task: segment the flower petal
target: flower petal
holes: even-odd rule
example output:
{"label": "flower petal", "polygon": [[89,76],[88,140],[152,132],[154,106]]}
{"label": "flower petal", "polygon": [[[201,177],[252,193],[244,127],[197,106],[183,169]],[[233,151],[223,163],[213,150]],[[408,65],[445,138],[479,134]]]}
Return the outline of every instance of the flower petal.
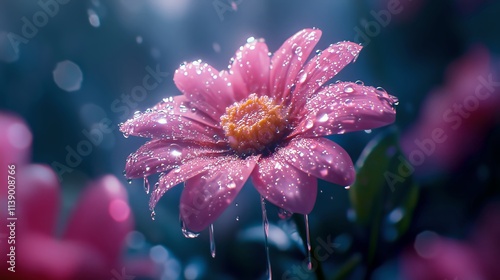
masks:
{"label": "flower petal", "polygon": [[231,60],[234,62],[230,66],[230,76],[233,81],[233,88],[236,99],[239,101],[247,97],[251,93],[255,93],[259,96],[268,94],[269,82],[270,61],[268,48],[263,39],[254,39],[243,46],[236,52],[235,57]]}
{"label": "flower petal", "polygon": [[190,101],[183,95],[176,96],[170,97],[164,99],[149,110],[150,111],[166,111],[171,114],[179,115],[186,118],[199,122],[212,127],[216,127],[220,120],[219,119],[215,120],[210,116],[204,113],[200,110]]}
{"label": "flower petal", "polygon": [[313,209],[317,194],[317,178],[301,171],[290,164],[278,153],[271,154],[271,156],[261,159],[251,176],[255,187],[260,194],[267,200],[279,207],[294,213],[308,214]]}
{"label": "flower petal", "polygon": [[148,112],[135,114],[133,118],[128,120],[120,126],[120,131],[124,133],[125,136],[131,135],[150,138],[159,138],[171,140],[183,140],[181,141],[209,144],[223,144],[224,134],[222,130],[218,128],[211,127],[185,117],[162,111],[146,111]]}
{"label": "flower petal", "polygon": [[347,65],[356,59],[362,48],[359,44],[345,41],[347,42],[341,42],[331,45],[326,49],[309,61],[298,75],[295,82],[296,88],[292,96],[292,100],[294,108],[301,109],[309,98],[322,86],[331,79]]}
{"label": "flower petal", "polygon": [[142,178],[151,175],[155,173],[162,172],[178,167],[188,160],[202,156],[222,154],[228,151],[206,147],[194,143],[190,143],[160,139],[154,139],[140,147],[137,151],[129,155],[127,158],[125,170],[127,179]]}
{"label": "flower petal", "polygon": [[274,54],[271,60],[270,87],[271,95],[276,97],[276,99],[283,101],[289,96],[291,88],[296,79],[297,75],[302,68],[307,59],[321,37],[322,32],[318,29],[303,29],[288,39]]}
{"label": "flower petal", "polygon": [[149,205],[151,210],[153,210],[161,197],[169,190],[173,187],[199,174],[205,170],[207,166],[211,166],[217,161],[219,157],[196,157],[192,159],[185,161],[185,163],[167,173],[161,174],[158,181],[158,184],[153,191],[151,195]]}
{"label": "flower petal", "polygon": [[103,177],[99,180],[90,184],[84,191],[71,217],[66,231],[63,236],[64,239],[79,242],[97,250],[104,256],[108,264],[113,263],[120,257],[123,247],[126,235],[133,229],[133,219],[131,211],[127,201],[127,193],[125,189],[118,179],[112,175],[108,175]]}
{"label": "flower petal", "polygon": [[202,63],[201,61],[196,61],[180,66],[175,72],[174,77],[174,81],[178,89],[200,110],[210,116],[215,120],[218,120],[221,115],[225,113],[225,108],[236,101],[233,95],[233,90],[227,76],[221,77],[218,71],[206,63]]}
{"label": "flower petal", "polygon": [[345,186],[352,184],[355,178],[355,173],[353,163],[347,152],[340,146],[334,142],[324,138],[293,138],[286,147],[281,148],[278,152],[289,163],[306,173],[327,181],[340,185]]}
{"label": "flower petal", "polygon": [[346,82],[333,84],[323,89],[306,102],[307,103],[302,112],[305,115],[294,131],[288,136],[291,138],[299,134],[303,137],[315,137],[336,134],[342,134],[346,132],[371,129],[387,125],[395,121],[396,112],[393,105],[397,104],[397,99],[384,91],[354,83]]}
{"label": "flower petal", "polygon": [[180,216],[186,228],[195,232],[199,232],[215,221],[235,198],[250,175],[256,164],[259,156],[250,156],[243,160],[239,158],[231,156],[227,156],[218,161],[211,166],[207,166],[206,172],[200,174],[187,181],[181,197],[180,208]]}
{"label": "flower petal", "polygon": [[38,232],[50,236],[54,235],[59,212],[60,196],[59,182],[57,176],[50,167],[43,165],[36,165],[35,164],[25,166],[18,170],[18,182],[19,186],[18,191],[19,210],[23,219],[19,221],[22,226],[23,231]]}

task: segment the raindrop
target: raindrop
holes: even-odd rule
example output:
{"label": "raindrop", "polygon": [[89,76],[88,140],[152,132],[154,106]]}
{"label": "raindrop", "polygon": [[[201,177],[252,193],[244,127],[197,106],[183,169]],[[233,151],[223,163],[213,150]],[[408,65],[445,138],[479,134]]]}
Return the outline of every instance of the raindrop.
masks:
{"label": "raindrop", "polygon": [[94,10],[90,9],[87,10],[88,16],[88,18],[91,25],[96,28],[100,26],[100,19],[96,12]]}
{"label": "raindrop", "polygon": [[182,148],[177,144],[171,144],[170,147],[170,154],[175,158],[180,157],[182,154]]}
{"label": "raindrop", "polygon": [[328,121],[329,117],[327,113],[324,114],[320,117],[318,119],[319,122],[324,122]]}
{"label": "raindrop", "polygon": [[151,218],[154,222],[155,218],[155,214],[156,216],[155,210],[152,210],[151,214]]}
{"label": "raindrop", "polygon": [[269,254],[268,233],[269,235],[269,223],[267,217],[265,200],[263,196],[261,196],[261,205],[263,222],[264,234],[265,248],[266,252],[267,264],[267,277],[268,279],[272,279],[272,274],[270,258]]}
{"label": "raindrop", "polygon": [[210,250],[212,258],[215,258],[216,254],[216,248],[215,244],[214,233],[213,224],[210,224],[209,231],[210,246]]}
{"label": "raindrop", "polygon": [[278,209],[278,214],[279,218],[283,219],[287,219],[291,218],[291,217],[293,214],[294,213],[281,208]]}
{"label": "raindrop", "polygon": [[73,62],[68,60],[64,60],[66,61],[59,62],[56,66],[55,70],[53,72],[53,76],[54,80],[58,87],[66,91],[70,92],[79,90],[81,88],[81,84],[83,80],[83,74],[79,66]]}
{"label": "raindrop", "polygon": [[346,93],[350,93],[354,92],[354,89],[352,88],[353,87],[348,85],[344,87],[344,92]]}
{"label": "raindrop", "polygon": [[303,52],[302,54],[302,49],[300,46],[295,49],[295,54],[299,56],[302,56]]}
{"label": "raindrop", "polygon": [[308,215],[304,215],[305,223],[306,237],[307,255],[308,269],[311,270],[312,270],[312,265],[311,250],[310,233],[309,226]]}
{"label": "raindrop", "polygon": [[144,177],[144,187],[146,194],[149,194],[150,189],[150,185],[149,181],[147,177]]}
{"label": "raindrop", "polygon": [[221,51],[221,47],[218,43],[214,42],[212,45],[213,49],[216,53],[220,53]]}
{"label": "raindrop", "polygon": [[181,228],[183,235],[187,238],[195,238],[199,236],[199,233],[195,233],[188,230],[185,225],[184,221],[181,218],[180,222],[181,224]]}

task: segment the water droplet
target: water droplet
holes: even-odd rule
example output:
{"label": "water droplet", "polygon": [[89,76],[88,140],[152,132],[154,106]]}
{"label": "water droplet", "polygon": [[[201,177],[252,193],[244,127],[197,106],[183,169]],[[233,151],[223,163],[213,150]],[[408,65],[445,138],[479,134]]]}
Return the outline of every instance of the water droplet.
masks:
{"label": "water droplet", "polygon": [[368,134],[369,134],[373,131],[370,129],[366,130],[363,131]]}
{"label": "water droplet", "polygon": [[180,220],[181,226],[181,230],[183,234],[186,238],[195,238],[199,236],[199,233],[192,232],[187,229],[183,220],[182,219]]}
{"label": "water droplet", "polygon": [[308,76],[306,71],[304,71],[304,72],[300,77],[298,81],[300,83],[304,83],[306,81],[307,77]]}
{"label": "water droplet", "polygon": [[346,93],[350,93],[354,92],[354,90],[352,86],[348,85],[344,87],[344,92]]}
{"label": "water droplet", "polygon": [[90,9],[87,10],[88,16],[88,18],[91,25],[96,28],[100,26],[100,19],[96,12],[94,10]]}
{"label": "water droplet", "polygon": [[214,233],[213,224],[210,224],[209,231],[210,246],[210,250],[212,258],[215,258],[216,254],[216,248],[215,244]]}
{"label": "water droplet", "polygon": [[177,144],[171,144],[170,147],[170,154],[174,157],[176,158],[181,156],[182,154],[182,148]]}
{"label": "water droplet", "polygon": [[305,224],[306,236],[307,257],[308,267],[309,270],[312,270],[312,263],[311,250],[310,233],[309,226],[308,215],[304,215]]}
{"label": "water droplet", "polygon": [[247,43],[251,43],[255,41],[255,38],[254,37],[250,37],[247,39]]}
{"label": "water droplet", "polygon": [[73,62],[68,60],[64,60],[66,61],[59,62],[56,66],[55,70],[53,72],[53,78],[58,87],[66,91],[71,92],[79,90],[81,88],[81,84],[83,80],[83,74],[79,66]]}
{"label": "water droplet", "polygon": [[302,56],[303,52],[302,54],[302,49],[299,45],[295,50],[295,54],[299,56]]}
{"label": "water droplet", "polygon": [[265,200],[263,196],[261,196],[261,205],[263,222],[264,234],[265,248],[266,252],[267,266],[267,277],[268,279],[272,279],[272,275],[271,264],[269,253],[268,235],[269,233],[269,223],[267,218],[266,205]]}
{"label": "water droplet", "polygon": [[136,39],[136,43],[138,44],[142,44],[143,40],[142,36],[137,36]]}
{"label": "water droplet", "polygon": [[287,219],[291,218],[291,217],[293,214],[294,213],[281,208],[278,209],[278,214],[279,218],[283,219]]}
{"label": "water droplet", "polygon": [[324,114],[318,118],[319,123],[320,122],[324,122],[328,121],[329,117],[327,113]]}
{"label": "water droplet", "polygon": [[364,82],[360,81],[362,80],[358,80],[354,82],[358,85],[364,86]]}
{"label": "water droplet", "polygon": [[236,221],[239,221],[240,218],[238,217],[240,216],[236,216]]}
{"label": "water droplet", "polygon": [[348,190],[352,187],[350,186],[345,186],[344,188],[347,190]]}
{"label": "water droplet", "polygon": [[130,180],[129,178],[127,181],[128,184],[131,184],[132,182],[131,178]]}
{"label": "water droplet", "polygon": [[146,194],[149,194],[150,189],[150,185],[149,181],[147,177],[144,177],[144,187]]}
{"label": "water droplet", "polygon": [[151,218],[154,222],[155,218],[155,214],[156,216],[155,210],[152,210],[151,214]]}
{"label": "water droplet", "polygon": [[398,106],[399,104],[399,99],[395,96],[390,95],[390,96],[392,103],[393,106]]}
{"label": "water droplet", "polygon": [[306,123],[306,129],[309,129],[313,127],[314,126],[314,122],[312,120],[308,120]]}
{"label": "water droplet", "polygon": [[228,183],[227,186],[228,188],[233,189],[236,187],[236,183],[233,181],[232,181]]}

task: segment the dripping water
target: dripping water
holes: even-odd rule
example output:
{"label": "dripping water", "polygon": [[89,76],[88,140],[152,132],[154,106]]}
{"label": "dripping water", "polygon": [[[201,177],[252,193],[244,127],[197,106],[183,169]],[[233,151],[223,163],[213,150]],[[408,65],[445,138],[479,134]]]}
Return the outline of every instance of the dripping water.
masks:
{"label": "dripping water", "polygon": [[212,258],[215,258],[216,254],[216,248],[215,244],[214,233],[213,224],[210,224],[209,230],[210,248]]}
{"label": "dripping water", "polygon": [[263,196],[261,196],[261,200],[262,216],[263,220],[264,236],[266,255],[267,261],[267,279],[272,279],[272,274],[270,258],[269,253],[268,234],[269,232],[269,223],[267,217],[266,207],[265,204],[265,200]]}
{"label": "dripping water", "polygon": [[144,189],[147,195],[148,193],[149,195],[150,189],[150,184],[148,179],[145,175],[144,180]]}
{"label": "dripping water", "polygon": [[304,215],[305,223],[306,239],[307,247],[307,251],[308,269],[311,270],[312,270],[312,265],[311,250],[310,233],[309,226],[308,215]]}

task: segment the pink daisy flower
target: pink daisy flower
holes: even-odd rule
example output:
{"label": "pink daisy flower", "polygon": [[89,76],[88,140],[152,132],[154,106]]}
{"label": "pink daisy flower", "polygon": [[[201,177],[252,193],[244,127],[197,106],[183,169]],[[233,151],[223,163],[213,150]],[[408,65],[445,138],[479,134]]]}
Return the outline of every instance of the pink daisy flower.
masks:
{"label": "pink daisy flower", "polygon": [[358,56],[362,46],[351,42],[341,42],[334,44],[307,61],[321,35],[319,29],[304,29],[291,37],[271,56],[264,39],[248,39],[246,44],[238,49],[227,70],[219,71],[200,61],[182,64],[175,72],[174,82],[183,95],[171,97],[122,124],[120,129],[126,137],[130,135],[153,138],[127,158],[125,173],[127,178],[144,178],[155,173],[161,173],[150,198],[150,207],[153,211],[159,199],[169,190],[180,183],[186,182],[180,201],[180,218],[185,230],[199,232],[214,222],[235,198],[246,181],[251,178],[254,186],[264,199],[289,212],[307,214],[314,208],[317,192],[317,178],[345,186],[352,184],[355,176],[352,160],[343,148],[323,136],[380,127],[392,123],[396,113],[393,106],[398,100],[380,88],[365,86],[361,83],[342,82],[326,85],[335,75]]}

